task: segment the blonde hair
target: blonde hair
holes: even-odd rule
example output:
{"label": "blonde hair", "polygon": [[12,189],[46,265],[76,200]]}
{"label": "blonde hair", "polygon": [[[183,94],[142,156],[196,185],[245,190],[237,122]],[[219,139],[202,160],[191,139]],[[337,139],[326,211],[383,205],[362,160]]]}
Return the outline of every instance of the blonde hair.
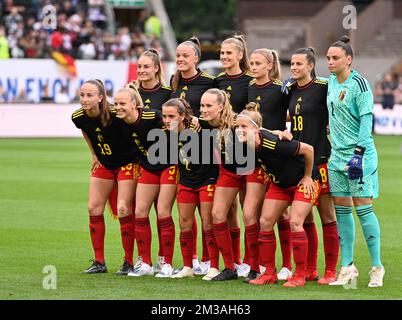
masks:
{"label": "blonde hair", "polygon": [[211,94],[216,95],[217,103],[223,105],[223,108],[221,112],[217,129],[219,130],[217,137],[218,144],[222,146],[226,143],[231,143],[230,138],[232,132],[231,131],[234,126],[235,114],[232,110],[232,106],[231,106],[229,97],[225,91],[216,88],[212,88],[207,90],[204,94]]}
{"label": "blonde hair", "polygon": [[242,71],[247,71],[250,69],[250,65],[249,60],[245,38],[242,34],[235,34],[234,36],[226,39],[222,42],[222,45],[227,44],[234,44],[236,47],[238,51],[243,53],[243,56],[241,60],[239,65]]}
{"label": "blonde hair", "polygon": [[244,117],[247,119],[259,128],[261,128],[263,120],[261,115],[258,111],[258,110],[257,106],[255,102],[249,102],[245,107],[238,115],[238,117]]}
{"label": "blonde hair", "polygon": [[272,69],[269,71],[268,76],[270,80],[279,80],[281,76],[279,57],[278,53],[274,50],[272,50],[265,48],[262,48],[254,50],[252,54],[256,54],[255,53],[263,55],[269,63],[272,63],[273,65]]}
{"label": "blonde hair", "polygon": [[[140,58],[143,56],[149,57],[153,62],[155,67],[158,67],[158,70],[155,75],[157,80],[161,85],[165,85],[163,67],[162,69],[161,61],[160,57],[158,53],[155,49],[150,49],[145,51],[141,54]],[[134,84],[138,89],[141,84],[142,83],[138,79],[134,81]]]}
{"label": "blonde hair", "polygon": [[122,92],[127,93],[130,97],[130,101],[135,103],[136,109],[143,109],[144,107],[144,105],[140,94],[136,86],[135,87],[135,82],[134,80],[122,88],[117,91],[117,93],[121,93]]}

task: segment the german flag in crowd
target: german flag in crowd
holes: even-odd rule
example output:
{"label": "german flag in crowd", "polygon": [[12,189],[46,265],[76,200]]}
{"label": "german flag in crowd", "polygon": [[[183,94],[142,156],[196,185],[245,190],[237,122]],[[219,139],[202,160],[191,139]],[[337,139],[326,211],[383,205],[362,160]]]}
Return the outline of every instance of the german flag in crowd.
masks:
{"label": "german flag in crowd", "polygon": [[51,52],[51,57],[60,65],[66,68],[66,70],[69,74],[70,75],[74,77],[77,75],[77,69],[76,67],[74,58],[67,54],[56,51]]}

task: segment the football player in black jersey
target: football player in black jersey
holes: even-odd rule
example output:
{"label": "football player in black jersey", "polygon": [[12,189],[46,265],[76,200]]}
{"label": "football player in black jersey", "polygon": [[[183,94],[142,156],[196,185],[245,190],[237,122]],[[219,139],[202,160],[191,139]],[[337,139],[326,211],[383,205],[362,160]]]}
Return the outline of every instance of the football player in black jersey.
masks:
{"label": "football player in black jersey", "polygon": [[[201,216],[203,231],[205,232],[210,251],[209,256],[211,260],[211,270],[215,269],[216,275],[219,267],[219,253],[212,229],[212,219],[211,210],[216,181],[219,173],[218,164],[213,162],[214,152],[214,139],[209,136],[210,132],[205,132],[208,136],[204,134],[204,130],[212,129],[207,122],[200,120],[202,130],[198,132],[194,132],[194,126],[190,123],[192,112],[191,108],[187,102],[183,99],[177,98],[172,98],[164,104],[162,109],[164,122],[169,131],[170,136],[169,141],[173,140],[172,144],[178,145],[178,150],[179,182],[177,200],[179,213],[180,229],[180,242],[184,267],[176,274],[172,278],[194,277],[193,263],[192,263],[194,235],[192,229],[195,209],[198,206]],[[207,154],[210,154],[208,161],[204,161]],[[205,280],[208,276],[207,274],[203,279]],[[197,152],[194,148],[198,148]],[[189,146],[191,151],[188,150]]]}
{"label": "football player in black jersey", "polygon": [[159,55],[157,51],[153,49],[150,49],[142,53],[137,63],[137,72],[138,76],[135,82],[144,104],[144,109],[154,109],[161,110],[163,103],[170,99],[171,93],[171,88],[165,85],[163,71]]}
{"label": "football player in black jersey", "polygon": [[[142,53],[137,63],[137,80],[133,81],[134,84],[138,89],[144,104],[144,109],[154,109],[161,110],[163,103],[170,99],[171,92],[171,88],[165,85],[164,75],[159,54],[155,49],[150,49]],[[164,263],[163,247],[161,241],[161,231],[158,218],[157,220],[157,225],[159,245],[158,256],[158,260],[155,271],[159,272]],[[158,204],[154,203],[155,212]]]}
{"label": "football player in black jersey", "polygon": [[[248,93],[248,98],[249,102],[255,102],[263,120],[263,127],[272,130],[284,130],[286,126],[286,120],[289,97],[281,91],[282,82],[280,80],[280,66],[279,57],[276,51],[264,48],[255,50],[251,55],[250,60],[250,69],[255,80],[251,83]],[[290,224],[287,209],[278,221],[278,230],[282,255],[282,267],[278,274],[278,280],[286,280],[292,276],[291,251],[291,239]]]}
{"label": "football player in black jersey", "polygon": [[177,177],[177,173],[176,166],[172,166],[168,163],[162,163],[152,164],[149,155],[149,149],[155,142],[148,138],[148,134],[153,130],[157,133],[160,131],[165,130],[163,125],[161,111],[152,109],[144,110],[142,100],[138,90],[133,86],[129,85],[124,88],[119,90],[115,96],[115,105],[118,117],[124,120],[124,128],[126,137],[134,144],[138,151],[140,166],[140,176],[138,181],[135,213],[136,219],[136,236],[139,256],[141,256],[133,271],[127,275],[132,276],[154,275],[154,267],[152,266],[151,251],[151,230],[149,222],[149,215],[152,204],[157,198],[157,211],[160,227],[164,258],[164,264],[156,277],[169,277],[173,274],[172,261],[174,249],[175,233],[174,223],[171,215],[177,187],[176,183]]}
{"label": "football player in black jersey", "polygon": [[171,80],[172,93],[171,98],[183,98],[189,103],[195,116],[199,117],[200,100],[203,93],[210,88],[214,87],[214,77],[205,72],[203,72],[197,68],[197,66],[201,59],[201,52],[199,40],[193,37],[188,40],[181,43],[176,50],[176,60],[177,70]]}
{"label": "football player in black jersey", "polygon": [[[320,284],[327,284],[336,280],[336,268],[338,260],[339,250],[339,243],[334,204],[329,192],[328,173],[328,161],[331,149],[330,143],[327,137],[328,113],[327,105],[326,101],[327,97],[327,80],[316,78],[314,67],[315,67],[315,55],[312,48],[300,48],[292,55],[291,62],[291,75],[295,84],[291,87],[290,96],[289,110],[291,125],[291,131],[295,139],[309,144],[314,147],[314,153],[315,165],[321,176],[321,190],[317,208],[319,212],[323,228],[324,249],[326,265],[324,277],[317,282]],[[317,280],[318,276],[317,269],[318,236],[314,222],[313,211],[305,221],[304,228],[308,236],[309,248],[307,263],[306,280]]]}
{"label": "football player in black jersey", "polygon": [[124,134],[122,127],[122,121],[116,117],[116,112],[107,102],[105,89],[101,80],[88,80],[80,87],[80,103],[82,107],[73,113],[72,120],[77,128],[81,129],[92,155],[92,172],[90,180],[88,205],[90,234],[95,255],[95,259],[90,267],[83,272],[89,274],[107,272],[104,256],[104,248],[105,226],[103,214],[106,202],[114,184],[118,182],[119,190],[117,197],[117,211],[121,228],[122,242],[125,253],[124,263],[117,274],[126,276],[133,268],[133,255],[135,235],[135,224],[132,206],[136,183],[134,172],[134,164],[137,160],[138,155],[134,147],[126,140],[121,138]]}
{"label": "football player in black jersey", "polygon": [[[199,117],[200,104],[200,100],[203,93],[210,88],[214,87],[214,77],[198,69],[197,66],[201,59],[200,41],[195,37],[190,38],[190,39],[179,44],[176,50],[176,60],[177,70],[171,79],[172,94],[171,98],[183,98],[189,103],[195,116]],[[202,275],[208,272],[209,264],[208,249],[207,251],[205,240],[205,234],[202,234],[202,253],[201,264],[199,263],[197,255],[197,241],[194,241],[193,266],[196,274]],[[197,228],[196,219],[194,219],[194,224],[193,229],[194,235],[194,239],[197,239]]]}
{"label": "football player in black jersey", "polygon": [[[234,112],[238,113],[242,111],[247,103],[248,99],[248,88],[251,80],[253,79],[249,70],[249,61],[246,42],[243,35],[235,35],[222,41],[220,52],[220,58],[224,71],[215,78],[216,87],[226,92],[229,98]],[[246,277],[250,270],[250,263],[248,255],[248,247],[245,242],[245,252],[243,262],[241,264],[240,255],[240,225],[237,213],[237,197],[232,206],[227,219],[231,232],[235,265],[239,277]],[[244,199],[244,190],[240,190],[239,196],[242,204]],[[244,241],[246,240],[246,236],[244,236]]]}
{"label": "football player in black jersey", "polygon": [[286,208],[291,205],[290,215],[292,234],[292,244],[294,259],[296,266],[295,274],[283,285],[287,287],[304,286],[308,243],[307,236],[303,228],[303,222],[314,204],[320,186],[313,173],[314,151],[313,146],[294,140],[288,141],[282,140],[267,130],[261,127],[262,119],[260,114],[255,111],[243,110],[236,119],[236,134],[240,140],[256,150],[256,156],[264,169],[271,179],[271,183],[266,194],[260,220],[259,247],[260,260],[266,268],[265,273],[260,277],[249,282],[256,285],[271,284],[277,281],[275,262],[276,241],[273,227]]}

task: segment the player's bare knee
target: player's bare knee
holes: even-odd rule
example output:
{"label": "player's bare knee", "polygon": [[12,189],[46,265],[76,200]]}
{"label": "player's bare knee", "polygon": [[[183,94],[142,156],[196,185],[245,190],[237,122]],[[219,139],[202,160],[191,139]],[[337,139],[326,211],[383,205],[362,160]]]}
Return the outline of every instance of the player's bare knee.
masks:
{"label": "player's bare knee", "polygon": [[130,213],[128,206],[125,204],[119,204],[118,209],[118,216],[121,217],[125,217],[129,215]]}
{"label": "player's bare knee", "polygon": [[296,218],[291,218],[290,221],[290,227],[292,232],[297,232],[305,230],[303,228],[304,220]]}
{"label": "player's bare knee", "polygon": [[101,206],[92,204],[88,204],[88,212],[90,216],[98,216],[103,215],[103,208]]}

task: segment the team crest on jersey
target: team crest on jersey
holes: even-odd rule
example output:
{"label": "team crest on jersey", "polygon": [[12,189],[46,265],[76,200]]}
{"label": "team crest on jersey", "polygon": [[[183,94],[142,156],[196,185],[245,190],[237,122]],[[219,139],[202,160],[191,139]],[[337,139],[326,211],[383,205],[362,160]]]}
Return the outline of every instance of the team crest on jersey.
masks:
{"label": "team crest on jersey", "polygon": [[300,96],[297,101],[297,103],[295,107],[295,115],[299,115],[300,113],[300,109],[301,107],[299,102],[303,101],[302,100],[302,99]]}
{"label": "team crest on jersey", "polygon": [[346,95],[346,91],[342,90],[339,95],[338,99],[341,101],[343,101]]}
{"label": "team crest on jersey", "polygon": [[99,142],[103,142],[104,140],[103,136],[100,134],[98,134],[97,137]]}

